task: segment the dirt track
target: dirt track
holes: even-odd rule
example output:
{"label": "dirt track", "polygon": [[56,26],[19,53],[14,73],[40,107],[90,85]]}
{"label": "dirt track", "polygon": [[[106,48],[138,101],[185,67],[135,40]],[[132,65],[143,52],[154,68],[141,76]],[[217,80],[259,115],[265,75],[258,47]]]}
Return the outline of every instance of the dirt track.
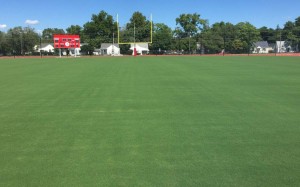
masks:
{"label": "dirt track", "polygon": [[[300,53],[279,53],[277,54],[249,54],[251,55],[245,54],[225,54],[224,56],[299,56],[300,58]],[[159,56],[196,56],[223,56],[222,54],[208,54],[202,55],[196,54],[194,55],[149,55],[137,56],[140,57]],[[17,57],[11,56],[0,56],[0,59],[12,59],[16,58],[17,59],[28,58],[37,59],[42,57],[39,56],[15,56]],[[82,56],[79,58],[99,58],[110,57],[112,56]],[[43,56],[42,58],[60,58],[57,56]],[[123,55],[125,56],[116,56],[119,57],[132,57],[128,55]],[[65,56],[61,58],[76,58],[71,56],[68,57],[65,57]]]}

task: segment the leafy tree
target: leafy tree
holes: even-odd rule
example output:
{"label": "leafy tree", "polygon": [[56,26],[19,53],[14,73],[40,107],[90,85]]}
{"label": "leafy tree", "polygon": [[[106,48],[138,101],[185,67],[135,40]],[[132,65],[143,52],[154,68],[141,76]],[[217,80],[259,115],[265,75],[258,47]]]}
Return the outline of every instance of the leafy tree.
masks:
{"label": "leafy tree", "polygon": [[10,38],[8,42],[10,47],[15,54],[22,55],[29,53],[33,51],[33,48],[38,41],[39,39],[38,34],[32,28],[28,27],[23,28],[21,27],[15,27],[13,28],[8,30],[7,35]]}
{"label": "leafy tree", "polygon": [[234,45],[233,41],[237,38],[237,31],[236,26],[230,23],[221,22],[217,22],[210,27],[208,27],[200,34],[200,38],[198,40],[201,44],[205,46],[205,49],[206,53],[219,53],[225,49],[226,52],[234,53],[236,51]]}
{"label": "leafy tree", "polygon": [[232,51],[230,52],[238,54],[241,53],[245,52],[245,46],[249,45],[244,41],[239,40],[241,39],[235,39],[232,43]]}
{"label": "leafy tree", "polygon": [[176,32],[176,34],[182,38],[185,37],[194,36],[206,26],[207,20],[202,19],[200,18],[200,14],[195,13],[193,14],[182,14],[177,18],[176,19],[176,25],[178,25],[181,27],[177,27]]}
{"label": "leafy tree", "polygon": [[23,28],[19,26],[15,27],[8,30],[7,33],[1,33],[0,36],[0,52],[4,55],[8,55],[13,54],[20,55],[31,54],[34,50],[34,46],[39,43],[39,36],[37,32],[32,28],[30,27],[25,27]]}
{"label": "leafy tree", "polygon": [[196,47],[197,39],[199,39],[199,33],[205,29],[207,25],[208,22],[200,17],[200,14],[195,13],[193,14],[180,14],[178,18],[176,18],[176,25],[178,25],[175,29],[173,33],[175,38],[174,42],[173,42],[175,46],[174,47],[175,49],[180,50],[188,51],[190,52],[196,50]]}
{"label": "leafy tree", "polygon": [[235,48],[233,46],[233,42],[237,37],[237,31],[236,27],[232,24],[228,22],[227,23],[223,22],[219,22],[212,25],[212,28],[211,28],[215,36],[219,38],[218,41],[218,47],[219,45],[221,49],[220,49],[221,51],[224,50],[227,52],[233,53],[235,50]]}
{"label": "leafy tree", "polygon": [[83,45],[81,48],[81,53],[83,53],[87,54],[92,55],[94,50],[94,47],[90,45]]}
{"label": "leafy tree", "polygon": [[132,55],[132,51],[130,51],[130,45],[128,44],[124,44],[119,46],[120,48],[120,52],[121,54]]}
{"label": "leafy tree", "polygon": [[243,42],[243,52],[250,52],[251,48],[253,44],[254,43],[260,40],[260,34],[258,30],[257,30],[255,26],[254,26],[248,22],[241,22],[236,25],[236,26],[238,34],[238,38]]}
{"label": "leafy tree", "polygon": [[260,27],[262,28],[258,29],[260,33],[260,36],[263,41],[267,41],[269,43],[275,43],[277,40],[277,35],[276,30],[272,29],[273,28],[268,28],[264,26],[265,27]]}
{"label": "leafy tree", "polygon": [[102,11],[98,14],[93,14],[91,19],[92,20],[83,25],[83,34],[85,39],[89,44],[95,48],[99,48],[101,45],[101,43],[105,43],[112,42],[113,35],[114,31],[116,34],[117,30],[117,25],[115,21],[114,23],[113,17],[104,11]]}
{"label": "leafy tree", "polygon": [[67,33],[68,34],[72,34],[79,35],[80,37],[81,43],[82,43],[84,42],[86,38],[83,33],[83,28],[81,26],[77,25],[72,25],[66,29]]}
{"label": "leafy tree", "polygon": [[284,27],[281,31],[282,35],[282,40],[287,41],[288,44],[292,45],[292,43],[296,40],[296,36],[294,35],[293,31],[295,27],[295,24],[293,22],[289,21],[285,23]]}
{"label": "leafy tree", "polygon": [[284,26],[284,30],[293,30],[295,26],[295,24],[291,21],[287,21],[289,22],[286,22]]}
{"label": "leafy tree", "polygon": [[296,18],[295,21],[295,25],[296,27],[300,27],[300,16]]}
{"label": "leafy tree", "polygon": [[199,40],[203,48],[205,53],[212,54],[221,52],[224,47],[224,41],[222,36],[218,34],[216,34],[214,30],[210,28],[209,28],[205,30],[200,34]]}
{"label": "leafy tree", "polygon": [[0,31],[0,55],[4,55],[2,54],[6,53],[5,47],[4,47],[6,42],[6,38],[5,33]]}
{"label": "leafy tree", "polygon": [[82,27],[78,25],[72,25],[66,29],[67,33],[69,34],[73,34],[80,35],[82,31]]}
{"label": "leafy tree", "polygon": [[293,22],[289,21],[285,23],[283,31],[283,40],[285,40],[289,46],[290,45],[293,49],[294,50],[299,51],[300,39],[300,17],[299,17],[295,19],[295,22]]}
{"label": "leafy tree", "polygon": [[43,30],[42,35],[42,39],[46,42],[52,42],[53,38],[53,35],[56,34],[65,34],[65,31],[63,29],[55,28],[47,28]]}
{"label": "leafy tree", "polygon": [[10,36],[9,45],[10,43],[12,53],[14,54],[18,54],[19,56],[21,53],[21,47],[22,49],[21,43],[21,39],[22,27],[15,27],[13,28],[12,28],[7,31],[7,35]]}
{"label": "leafy tree", "polygon": [[[146,42],[150,41],[150,36],[151,28],[150,24],[152,23],[148,20],[146,18],[142,13],[138,12],[134,12],[131,18],[130,17],[130,22],[126,25],[126,29],[124,38],[128,41],[126,42],[133,42],[134,40],[137,42]],[[135,39],[134,36],[134,31],[135,33]]]}
{"label": "leafy tree", "polygon": [[30,52],[29,53],[34,51],[34,47],[38,42],[39,44],[38,40],[39,42],[39,37],[38,35],[33,28],[27,27],[26,26],[23,30],[23,52],[28,52],[26,53]]}
{"label": "leafy tree", "polygon": [[0,56],[3,55],[7,55],[11,53],[12,49],[12,45],[10,45],[9,41],[10,37],[5,33],[0,31]]}
{"label": "leafy tree", "polygon": [[150,49],[153,50],[157,51],[162,50],[167,50],[171,49],[172,41],[173,40],[172,33],[172,29],[166,25],[162,23],[158,23],[154,25],[153,34],[153,44],[152,44]]}

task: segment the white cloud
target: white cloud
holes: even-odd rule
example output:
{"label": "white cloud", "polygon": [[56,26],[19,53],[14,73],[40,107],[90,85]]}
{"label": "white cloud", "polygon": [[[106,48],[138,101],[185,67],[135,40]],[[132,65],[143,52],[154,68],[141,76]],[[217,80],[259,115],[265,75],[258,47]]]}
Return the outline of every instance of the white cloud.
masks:
{"label": "white cloud", "polygon": [[39,21],[37,20],[27,20],[26,19],[25,24],[30,25],[35,25],[39,24]]}
{"label": "white cloud", "polygon": [[5,24],[0,24],[0,29],[3,29],[7,27],[7,25]]}

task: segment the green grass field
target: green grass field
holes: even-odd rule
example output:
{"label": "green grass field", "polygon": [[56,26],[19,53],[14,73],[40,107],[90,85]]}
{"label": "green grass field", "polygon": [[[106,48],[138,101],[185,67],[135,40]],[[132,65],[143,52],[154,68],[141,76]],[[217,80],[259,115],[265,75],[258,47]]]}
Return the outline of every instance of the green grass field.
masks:
{"label": "green grass field", "polygon": [[74,58],[64,59],[0,59],[0,186],[117,186],[156,186],[160,187],[165,186],[250,186],[296,186],[300,184],[300,57],[173,57]]}

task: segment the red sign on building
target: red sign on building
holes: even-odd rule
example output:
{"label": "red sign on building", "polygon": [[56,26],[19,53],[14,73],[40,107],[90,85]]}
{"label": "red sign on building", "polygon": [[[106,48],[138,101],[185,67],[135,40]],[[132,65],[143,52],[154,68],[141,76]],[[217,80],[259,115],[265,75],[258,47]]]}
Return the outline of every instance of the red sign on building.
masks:
{"label": "red sign on building", "polygon": [[54,44],[54,48],[80,48],[80,36],[78,35],[59,34],[54,34],[53,36]]}

